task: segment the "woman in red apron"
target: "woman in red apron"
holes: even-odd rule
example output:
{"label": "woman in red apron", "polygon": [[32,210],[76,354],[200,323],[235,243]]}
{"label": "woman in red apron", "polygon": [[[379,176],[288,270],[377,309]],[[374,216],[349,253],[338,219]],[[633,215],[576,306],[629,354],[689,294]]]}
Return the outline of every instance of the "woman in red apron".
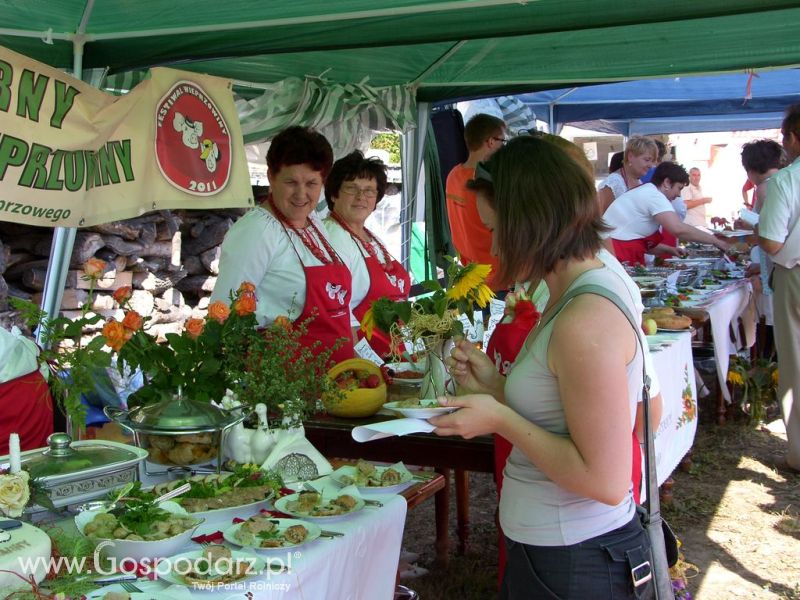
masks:
{"label": "woman in red apron", "polygon": [[304,324],[308,329],[300,342],[317,353],[335,346],[331,359],[331,365],[355,356],[350,325],[350,299],[352,291],[352,278],[349,270],[330,243],[323,225],[314,213],[333,162],[333,153],[329,143],[320,133],[305,127],[289,127],[272,140],[267,156],[268,175],[270,190],[266,198],[255,198],[262,202],[238,220],[228,232],[221,248],[219,275],[211,300],[227,301],[231,293],[245,281],[253,281],[258,302],[256,316],[260,325],[267,325],[280,317]]}
{"label": "woman in red apron", "polygon": [[[325,190],[326,201],[331,212],[325,223],[328,234],[334,247],[347,263],[353,275],[353,294],[351,300],[353,319],[352,323],[357,339],[362,339],[364,335],[359,326],[361,320],[374,301],[381,297],[399,301],[408,299],[410,284],[410,276],[400,263],[391,256],[383,244],[365,225],[366,220],[374,211],[384,194],[387,186],[386,165],[377,158],[366,159],[361,152],[355,151],[335,163],[326,181]],[[369,343],[373,350],[384,359],[390,357],[392,353],[390,338],[382,332],[375,330]]]}
{"label": "woman in red apron", "polygon": [[662,232],[657,228],[654,233],[644,238],[628,240],[622,240],[612,239],[615,257],[622,263],[627,263],[631,265],[645,265],[645,254],[650,253],[657,246],[662,243]]}

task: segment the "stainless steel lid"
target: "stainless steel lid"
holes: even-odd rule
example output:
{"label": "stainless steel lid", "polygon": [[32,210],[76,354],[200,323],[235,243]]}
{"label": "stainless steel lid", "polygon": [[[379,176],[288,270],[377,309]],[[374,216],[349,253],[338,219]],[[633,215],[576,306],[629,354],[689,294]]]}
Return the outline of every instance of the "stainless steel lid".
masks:
{"label": "stainless steel lid", "polygon": [[237,420],[236,416],[207,402],[191,400],[179,394],[174,397],[166,399],[158,403],[130,410],[129,419],[132,427],[144,431],[171,431],[184,432],[200,430],[223,429]]}
{"label": "stainless steel lid", "polygon": [[79,446],[72,446],[72,439],[67,433],[53,433],[47,439],[48,447],[34,454],[26,453],[22,458],[22,464],[29,472],[32,478],[67,475],[98,467],[110,467],[138,458],[135,447],[128,449],[118,444],[111,444],[101,440],[82,441]]}

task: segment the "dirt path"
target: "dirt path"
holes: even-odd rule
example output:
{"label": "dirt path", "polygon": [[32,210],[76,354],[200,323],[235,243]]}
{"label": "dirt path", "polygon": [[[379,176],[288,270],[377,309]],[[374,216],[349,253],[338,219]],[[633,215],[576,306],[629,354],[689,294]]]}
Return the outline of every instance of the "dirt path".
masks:
{"label": "dirt path", "polygon": [[[759,600],[800,600],[800,476],[779,466],[787,443],[780,422],[757,431],[737,422],[721,427],[703,423],[698,432],[693,453],[693,466],[689,472],[675,472],[674,503],[663,512],[682,542],[686,560],[700,569],[689,581],[689,590],[696,600],[754,599]],[[418,564],[430,570],[430,575],[404,582],[419,593],[422,600],[487,600],[496,596],[497,548],[494,521],[495,500],[493,483],[489,475],[470,474],[471,544],[467,556],[454,556],[447,567],[434,564],[434,519],[432,502],[411,511],[408,517],[404,544],[407,549],[421,554]],[[451,512],[451,532],[455,530],[454,508]],[[450,541],[455,554],[456,538],[453,532]]]}
{"label": "dirt path", "polygon": [[704,427],[697,436],[693,454],[694,463],[689,473],[676,472],[674,504],[664,512],[682,540],[687,561],[698,566],[700,573],[690,580],[690,589],[697,599],[737,598],[768,599],[800,599],[800,476],[781,466],[786,443],[781,423],[777,422],[756,431],[739,424]]}

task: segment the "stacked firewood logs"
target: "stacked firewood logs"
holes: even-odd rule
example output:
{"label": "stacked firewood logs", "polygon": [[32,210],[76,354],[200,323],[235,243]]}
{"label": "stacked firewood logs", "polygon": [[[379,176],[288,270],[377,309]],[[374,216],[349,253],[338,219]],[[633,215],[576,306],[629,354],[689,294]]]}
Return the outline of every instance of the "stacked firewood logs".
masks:
{"label": "stacked firewood logs", "polygon": [[[218,274],[220,245],[229,228],[245,210],[163,211],[132,219],[81,229],[77,233],[61,306],[62,314],[77,317],[85,303],[90,302],[91,310],[106,317],[115,316],[121,318],[112,298],[113,291],[128,284],[133,287],[132,307],[150,320],[151,331],[161,336],[165,333],[182,330],[185,320],[192,316],[203,317]],[[0,223],[0,326],[8,327],[13,321],[7,300],[9,295],[40,302],[45,283],[52,242],[52,230],[9,223]],[[91,257],[102,259],[108,265],[104,276],[97,281],[93,297],[89,298],[89,282],[82,278],[81,267]]]}

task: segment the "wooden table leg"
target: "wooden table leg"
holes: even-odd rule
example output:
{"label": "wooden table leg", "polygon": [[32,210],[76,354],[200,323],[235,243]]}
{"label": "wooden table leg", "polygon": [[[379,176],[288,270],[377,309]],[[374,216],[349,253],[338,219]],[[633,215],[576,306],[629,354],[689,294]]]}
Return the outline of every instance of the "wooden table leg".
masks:
{"label": "wooden table leg", "polygon": [[717,402],[717,421],[718,425],[725,425],[727,420],[726,417],[727,410],[727,406],[725,398],[722,392],[722,385],[718,381],[716,398]]}
{"label": "wooden table leg", "polygon": [[680,469],[684,472],[689,473],[693,465],[693,459],[692,461],[693,453],[691,449],[690,449],[683,458],[679,464]]}
{"label": "wooden table leg", "polygon": [[435,470],[445,478],[445,484],[443,489],[436,493],[434,498],[435,504],[436,540],[435,544],[437,561],[445,565],[449,560],[449,522],[450,480],[451,470],[448,468],[439,468]]}
{"label": "wooden table leg", "polygon": [[674,481],[670,476],[660,487],[660,501],[662,506],[668,506],[672,504],[673,500],[673,493]]}
{"label": "wooden table leg", "polygon": [[465,554],[467,550],[469,531],[469,490],[468,471],[457,469],[455,471],[455,480],[457,511],[457,532],[459,541],[458,550],[459,555]]}

